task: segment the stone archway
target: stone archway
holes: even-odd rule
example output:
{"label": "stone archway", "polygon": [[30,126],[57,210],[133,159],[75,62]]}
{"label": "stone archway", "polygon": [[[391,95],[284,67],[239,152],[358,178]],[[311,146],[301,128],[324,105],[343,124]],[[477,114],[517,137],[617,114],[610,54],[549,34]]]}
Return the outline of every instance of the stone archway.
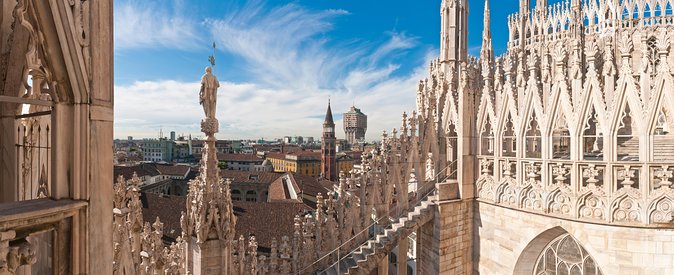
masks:
{"label": "stone archway", "polygon": [[584,247],[568,232],[559,226],[547,230],[535,237],[524,249],[519,257],[514,269],[513,274],[523,275],[556,274],[600,275],[603,273],[594,259]]}

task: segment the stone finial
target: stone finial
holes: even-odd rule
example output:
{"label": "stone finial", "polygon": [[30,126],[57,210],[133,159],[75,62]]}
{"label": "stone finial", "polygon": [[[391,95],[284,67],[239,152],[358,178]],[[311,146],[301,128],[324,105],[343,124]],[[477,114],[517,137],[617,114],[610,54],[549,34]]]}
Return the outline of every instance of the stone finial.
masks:
{"label": "stone finial", "polygon": [[406,112],[403,112],[402,117],[401,131],[400,134],[401,139],[406,136],[407,136],[408,132],[407,120],[407,116]]}
{"label": "stone finial", "polygon": [[620,42],[619,40],[620,45],[621,57],[623,57],[623,63],[625,59],[629,59],[634,48],[632,38],[630,34],[626,32],[624,32],[620,37]]}
{"label": "stone finial", "polygon": [[113,207],[119,209],[126,208],[128,200],[127,195],[127,189],[126,182],[123,176],[119,175],[115,184],[113,187]]}

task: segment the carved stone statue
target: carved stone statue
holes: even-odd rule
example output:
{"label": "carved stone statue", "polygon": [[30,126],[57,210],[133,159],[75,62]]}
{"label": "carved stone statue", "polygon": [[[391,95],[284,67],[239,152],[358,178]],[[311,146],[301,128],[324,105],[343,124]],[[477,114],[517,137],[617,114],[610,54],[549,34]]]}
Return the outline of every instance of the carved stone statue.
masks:
{"label": "carved stone statue", "polygon": [[205,70],[205,74],[201,77],[200,103],[203,106],[206,118],[214,119],[215,115],[217,96],[217,90],[219,87],[219,82],[216,77],[216,76],[212,74],[212,69],[209,65]]}

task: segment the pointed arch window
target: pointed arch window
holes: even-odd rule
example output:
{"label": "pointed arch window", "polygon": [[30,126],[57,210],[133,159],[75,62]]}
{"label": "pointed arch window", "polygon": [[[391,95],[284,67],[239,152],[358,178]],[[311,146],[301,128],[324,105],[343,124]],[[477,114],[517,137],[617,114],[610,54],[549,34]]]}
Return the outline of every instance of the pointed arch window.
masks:
{"label": "pointed arch window", "polygon": [[639,161],[639,139],[636,133],[636,126],[635,121],[632,116],[632,113],[627,103],[622,114],[616,137],[616,145],[617,160],[624,161]]}
{"label": "pointed arch window", "polygon": [[653,139],[653,144],[651,152],[652,152],[654,161],[674,161],[674,115],[668,110],[663,107],[661,107],[656,117],[655,126],[652,133]]}
{"label": "pointed arch window", "polygon": [[660,63],[660,56],[659,52],[657,39],[653,36],[651,36],[647,41],[647,47],[648,69],[648,73],[649,73],[653,76],[657,73],[657,69]]}
{"label": "pointed arch window", "polygon": [[598,118],[598,114],[593,107],[589,115],[586,119],[584,126],[583,135],[583,159],[588,160],[603,160],[603,133]]}
{"label": "pointed arch window", "polygon": [[527,158],[541,158],[541,149],[542,141],[540,127],[537,118],[536,113],[532,111],[531,119],[528,121],[527,126],[525,133],[525,150]]}
{"label": "pointed arch window", "polygon": [[517,148],[516,143],[517,142],[516,138],[516,134],[513,120],[511,115],[508,114],[504,127],[502,143],[502,156],[507,157],[515,157]]}
{"label": "pointed arch window", "polygon": [[548,245],[538,257],[533,275],[553,275],[563,274],[567,275],[571,274],[576,275],[602,275],[602,272],[594,260],[584,248],[572,236],[567,233],[562,235],[551,242]]}
{"label": "pointed arch window", "polygon": [[568,129],[565,115],[560,112],[557,116],[554,127],[552,131],[551,145],[552,147],[552,159],[570,159],[570,147],[571,141],[569,129]]}
{"label": "pointed arch window", "polygon": [[494,155],[494,134],[492,129],[492,125],[489,117],[487,117],[481,131],[480,140],[481,140],[480,145],[480,151],[481,155]]}

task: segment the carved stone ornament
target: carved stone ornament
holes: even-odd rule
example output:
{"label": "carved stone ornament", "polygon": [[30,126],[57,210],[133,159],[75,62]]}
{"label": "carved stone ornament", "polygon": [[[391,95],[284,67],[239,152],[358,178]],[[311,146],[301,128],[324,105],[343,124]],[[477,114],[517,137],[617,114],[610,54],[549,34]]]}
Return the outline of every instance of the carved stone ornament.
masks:
{"label": "carved stone ornament", "polygon": [[205,133],[207,136],[211,136],[218,132],[219,130],[219,123],[217,119],[213,118],[206,118],[201,120],[201,131]]}
{"label": "carved stone ornament", "polygon": [[[37,261],[36,254],[32,244],[25,240],[26,239],[17,241],[13,240],[16,236],[15,231],[7,231],[3,232],[0,232],[0,274],[15,274],[16,269],[23,265],[32,265]],[[13,241],[12,245],[9,241]]]}

